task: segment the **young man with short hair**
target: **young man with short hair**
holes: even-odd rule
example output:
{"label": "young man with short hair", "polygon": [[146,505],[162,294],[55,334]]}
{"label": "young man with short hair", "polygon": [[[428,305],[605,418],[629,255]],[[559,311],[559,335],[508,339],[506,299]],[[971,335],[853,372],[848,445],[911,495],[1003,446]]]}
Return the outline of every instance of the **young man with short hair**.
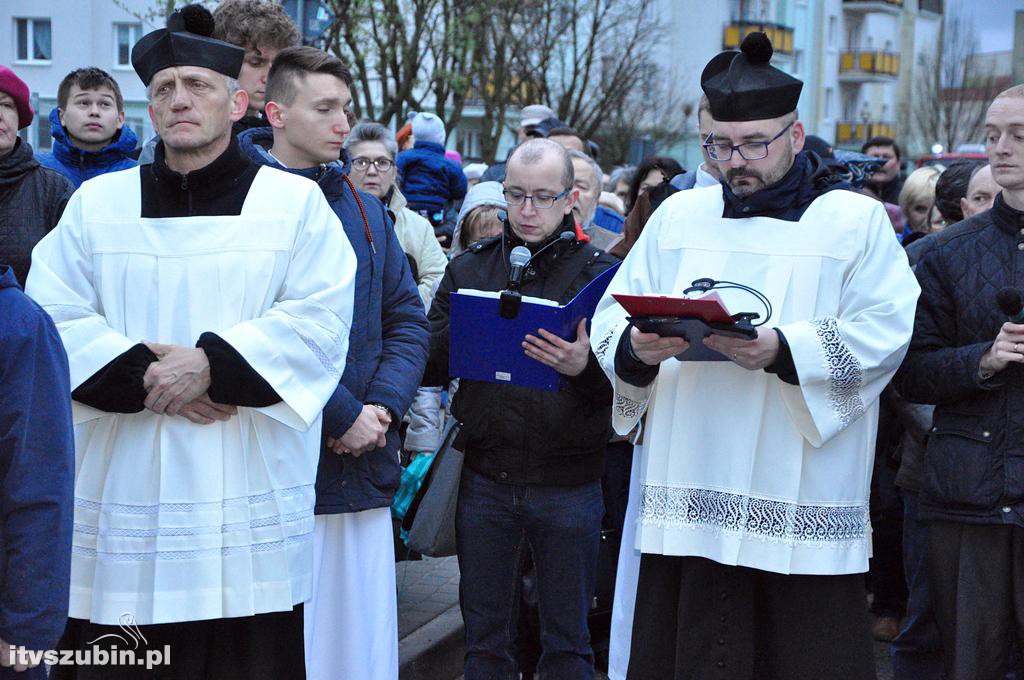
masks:
{"label": "young man with short hair", "polygon": [[862,153],[885,160],[885,164],[871,176],[866,186],[876,197],[885,202],[898,205],[900,192],[903,182],[900,177],[901,150],[898,144],[892,138],[879,136],[868,140],[862,147]]}
{"label": "young man with short hair", "polygon": [[213,11],[215,23],[214,37],[245,49],[245,57],[238,79],[241,86],[249,95],[247,114],[233,125],[234,134],[253,127],[264,127],[269,125],[263,112],[266,100],[265,94],[270,67],[274,59],[281,50],[301,44],[298,28],[280,4],[261,0],[224,0]]}
{"label": "young man with short hair", "polygon": [[135,131],[125,125],[124,101],[118,83],[107,73],[99,68],[89,67],[74,70],[63,79],[58,88],[58,106],[50,112],[51,135],[54,141],[50,152],[37,153],[37,157],[41,165],[57,170],[69,178],[76,188],[85,180],[98,175],[137,166],[137,162],[132,156],[138,141]]}
{"label": "young man with short hair", "polygon": [[305,608],[305,659],[309,680],[341,678],[393,680],[398,674],[397,604],[390,505],[400,479],[398,428],[416,393],[426,360],[429,340],[424,310],[410,268],[385,207],[375,196],[355,190],[337,157],[350,130],[347,117],[352,77],[340,59],[311,47],[284,49],[277,57],[267,80],[266,115],[271,127],[246,130],[238,141],[252,161],[315,180],[340,219],[357,258],[355,303],[346,368],[325,410],[317,477],[314,531],[313,593]]}

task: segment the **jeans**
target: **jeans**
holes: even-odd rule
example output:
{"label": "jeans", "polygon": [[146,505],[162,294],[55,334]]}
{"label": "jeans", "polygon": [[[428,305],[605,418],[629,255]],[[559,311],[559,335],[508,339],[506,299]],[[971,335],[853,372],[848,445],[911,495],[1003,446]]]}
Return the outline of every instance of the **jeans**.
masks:
{"label": "jeans", "polygon": [[594,657],[590,646],[587,618],[594,592],[603,508],[600,480],[576,486],[521,486],[498,483],[465,467],[462,474],[456,516],[457,550],[461,575],[460,601],[466,632],[465,680],[514,680],[518,675],[513,653],[521,579],[520,564],[528,542],[535,564],[538,592],[542,654],[537,669],[542,680],[590,680],[594,674]]}
{"label": "jeans", "polygon": [[902,630],[891,646],[894,680],[941,680],[944,676],[941,641],[932,604],[926,561],[928,546],[928,524],[918,519],[919,498],[917,492],[903,491],[904,512],[903,533],[904,567],[909,593],[905,618]]}

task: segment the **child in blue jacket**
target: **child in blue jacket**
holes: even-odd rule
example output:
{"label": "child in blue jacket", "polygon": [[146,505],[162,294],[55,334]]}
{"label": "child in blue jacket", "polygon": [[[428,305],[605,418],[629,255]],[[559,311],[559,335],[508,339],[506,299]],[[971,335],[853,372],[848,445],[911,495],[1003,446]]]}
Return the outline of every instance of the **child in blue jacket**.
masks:
{"label": "child in blue jacket", "polygon": [[422,112],[416,114],[412,120],[412,129],[415,140],[414,148],[397,154],[397,165],[402,181],[402,193],[407,198],[409,208],[426,216],[436,227],[443,218],[435,219],[434,215],[444,212],[449,203],[460,200],[465,196],[467,189],[467,180],[461,168],[453,161],[446,158],[444,143],[447,136],[443,122],[434,114]]}

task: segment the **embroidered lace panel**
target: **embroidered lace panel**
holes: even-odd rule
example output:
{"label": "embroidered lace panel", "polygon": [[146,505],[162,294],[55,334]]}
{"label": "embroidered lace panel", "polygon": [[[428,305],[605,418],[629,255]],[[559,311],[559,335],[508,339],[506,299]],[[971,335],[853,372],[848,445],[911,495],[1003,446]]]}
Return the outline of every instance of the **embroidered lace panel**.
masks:
{"label": "embroidered lace panel", "polygon": [[865,407],[859,391],[863,383],[863,371],[860,363],[842,339],[836,318],[825,317],[812,322],[820,341],[824,364],[830,376],[829,400],[836,415],[844,427],[864,414]]}
{"label": "embroidered lace panel", "polygon": [[867,505],[839,506],[806,505],[699,488],[644,485],[639,520],[645,524],[664,527],[691,527],[742,534],[773,542],[830,544],[863,540],[869,523]]}

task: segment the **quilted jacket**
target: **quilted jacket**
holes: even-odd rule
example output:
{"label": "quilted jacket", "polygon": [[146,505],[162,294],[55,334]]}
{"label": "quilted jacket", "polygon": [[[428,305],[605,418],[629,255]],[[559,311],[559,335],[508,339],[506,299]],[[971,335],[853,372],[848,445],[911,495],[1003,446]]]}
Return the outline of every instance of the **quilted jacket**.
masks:
{"label": "quilted jacket", "polygon": [[32,147],[19,138],[14,149],[6,156],[0,158],[0,264],[10,265],[19,284],[24,287],[29,268],[31,252],[38,241],[56,226],[74,189],[70,181],[57,171],[42,167],[34,157]]}
{"label": "quilted jacket", "polygon": [[1011,209],[999,195],[992,210],[959,223],[930,238],[915,271],[921,287],[913,338],[905,361],[894,381],[901,394],[912,402],[936,405],[921,470],[921,518],[978,523],[1011,523],[1024,527],[1024,365],[1013,364],[987,381],[979,377],[980,359],[992,344],[1006,318],[995,301],[999,289],[1009,286],[1024,290],[1024,212]]}

